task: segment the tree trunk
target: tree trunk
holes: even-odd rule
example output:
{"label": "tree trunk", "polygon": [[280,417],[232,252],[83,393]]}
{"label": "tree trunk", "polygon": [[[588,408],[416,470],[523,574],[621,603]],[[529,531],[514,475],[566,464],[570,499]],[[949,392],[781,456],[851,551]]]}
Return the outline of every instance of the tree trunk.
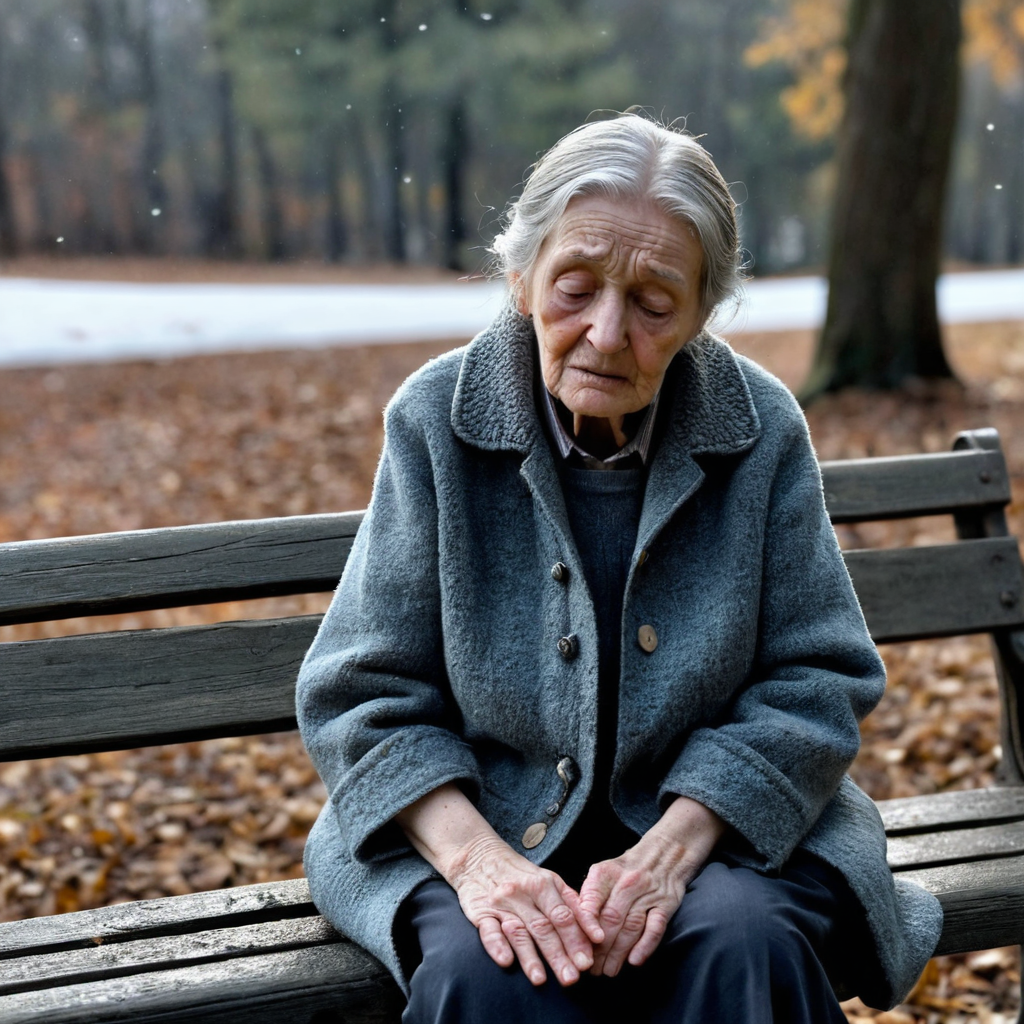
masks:
{"label": "tree trunk", "polygon": [[467,236],[465,221],[463,214],[464,180],[467,158],[467,135],[465,127],[465,107],[462,98],[457,98],[450,109],[447,135],[443,159],[446,200],[446,226],[444,238],[445,263],[448,268],[459,271],[463,269],[461,248]]}
{"label": "tree trunk", "polygon": [[405,220],[401,193],[404,159],[402,116],[398,72],[393,68],[394,56],[400,41],[396,29],[397,0],[379,0],[375,12],[380,18],[382,48],[390,69],[385,82],[382,95],[383,145],[385,165],[382,191],[384,222],[384,241],[386,258],[394,262],[403,263],[407,260]]}
{"label": "tree trunk", "polygon": [[329,262],[340,262],[346,254],[348,247],[348,232],[344,214],[341,192],[339,150],[339,141],[333,128],[327,131],[324,141],[324,187],[326,191],[327,207],[327,218],[326,257]]}
{"label": "tree trunk", "polygon": [[215,44],[221,64],[216,73],[216,93],[220,151],[216,189],[209,204],[205,248],[208,255],[223,258],[237,258],[241,253],[241,221],[239,205],[237,131],[234,108],[233,87],[230,72],[223,64],[223,57],[219,44]]}
{"label": "tree trunk", "polygon": [[386,162],[383,185],[385,232],[384,236],[386,257],[393,262],[406,263],[406,229],[401,190],[401,183],[404,154],[401,110],[394,97],[396,89],[393,79],[386,88],[385,95],[384,153]]}
{"label": "tree trunk", "polygon": [[160,99],[159,81],[156,66],[157,59],[151,0],[144,0],[140,7],[141,17],[133,42],[139,70],[140,98],[146,112],[140,157],[140,198],[143,206],[136,209],[135,230],[137,248],[146,253],[154,253],[160,250],[164,232],[158,228],[162,218],[167,216],[167,192],[163,177],[163,162],[166,149]]}
{"label": "tree trunk", "polygon": [[959,0],[852,0],[845,109],[837,150],[838,171],[829,259],[829,295],[827,315],[805,396],[849,386],[895,388],[907,379],[952,377],[942,349],[935,294],[941,252],[943,209],[957,111],[960,28]]}
{"label": "tree trunk", "polygon": [[252,137],[261,189],[263,231],[267,258],[272,261],[280,261],[285,258],[286,250],[284,235],[284,220],[280,200],[277,172],[266,137],[262,129],[252,128]]}
{"label": "tree trunk", "polygon": [[[4,123],[5,104],[2,95],[0,95],[0,257],[14,257],[18,249],[14,217],[12,191],[8,179],[4,162],[7,142],[6,137],[6,127]],[[0,72],[2,72],[4,57],[2,50],[3,35],[0,31]]]}

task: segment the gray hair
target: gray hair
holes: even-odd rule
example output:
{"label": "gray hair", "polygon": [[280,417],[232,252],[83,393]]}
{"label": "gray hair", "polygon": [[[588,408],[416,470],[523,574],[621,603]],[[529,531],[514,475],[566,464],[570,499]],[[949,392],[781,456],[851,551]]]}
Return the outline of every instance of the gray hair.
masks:
{"label": "gray hair", "polygon": [[735,296],[743,279],[735,205],[728,186],[709,154],[691,135],[629,112],[612,119],[583,124],[559,140],[531,169],[522,193],[505,211],[506,226],[489,247],[497,273],[518,276],[522,284],[527,284],[542,245],[574,197],[598,195],[652,201],[672,216],[692,225],[703,250],[701,303],[705,320],[723,300]]}

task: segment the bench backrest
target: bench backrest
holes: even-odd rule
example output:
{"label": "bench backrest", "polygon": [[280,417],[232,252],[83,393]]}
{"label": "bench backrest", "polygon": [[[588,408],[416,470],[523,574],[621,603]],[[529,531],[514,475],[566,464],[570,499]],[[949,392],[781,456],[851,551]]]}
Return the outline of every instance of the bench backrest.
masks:
{"label": "bench backrest", "polygon": [[[0,719],[0,760],[39,757],[294,728],[294,683],[299,664],[317,629],[319,615],[197,626],[125,631],[0,644],[0,680],[5,707]],[[1008,535],[1004,509],[1010,499],[1009,475],[995,430],[963,432],[949,453],[827,462],[821,465],[828,511],[835,524],[952,513],[960,541],[925,547],[847,551],[845,557],[874,640],[881,642],[987,632],[993,635],[1004,703],[1002,780],[1024,782],[1019,692],[1024,678],[1024,609],[1021,560],[1015,539]],[[0,625],[334,590],[363,514],[349,512],[0,544]]]}

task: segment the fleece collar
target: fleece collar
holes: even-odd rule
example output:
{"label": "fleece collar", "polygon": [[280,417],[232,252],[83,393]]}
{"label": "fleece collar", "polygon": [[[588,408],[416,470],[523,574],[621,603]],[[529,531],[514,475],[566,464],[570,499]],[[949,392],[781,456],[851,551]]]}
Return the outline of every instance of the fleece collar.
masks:
{"label": "fleece collar", "polygon": [[[509,301],[492,324],[474,339],[465,352],[452,407],[451,420],[454,433],[463,441],[486,450],[511,450],[528,454],[538,446],[547,444],[533,398],[534,351],[538,345],[531,320],[521,315]],[[758,417],[739,363],[729,346],[705,332],[694,341],[694,353],[682,352],[671,364],[661,393],[668,402],[666,425],[659,444],[659,458],[673,462],[699,454],[732,454],[748,449],[761,432]]]}

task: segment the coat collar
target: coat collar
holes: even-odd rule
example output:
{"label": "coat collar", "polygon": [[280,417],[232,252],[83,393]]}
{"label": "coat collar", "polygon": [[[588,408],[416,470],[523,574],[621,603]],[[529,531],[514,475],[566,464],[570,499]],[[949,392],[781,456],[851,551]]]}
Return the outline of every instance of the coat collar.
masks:
{"label": "coat collar", "polygon": [[[533,377],[537,342],[531,321],[521,315],[509,301],[492,324],[471,342],[463,359],[451,412],[452,429],[463,441],[486,450],[510,450],[530,454],[538,445],[547,445],[533,396]],[[730,454],[745,450],[755,443],[760,431],[759,420],[744,376],[729,346],[705,332],[694,341],[695,351],[681,353],[670,366],[662,392],[667,408],[655,459],[667,469],[676,468],[696,454]]]}

